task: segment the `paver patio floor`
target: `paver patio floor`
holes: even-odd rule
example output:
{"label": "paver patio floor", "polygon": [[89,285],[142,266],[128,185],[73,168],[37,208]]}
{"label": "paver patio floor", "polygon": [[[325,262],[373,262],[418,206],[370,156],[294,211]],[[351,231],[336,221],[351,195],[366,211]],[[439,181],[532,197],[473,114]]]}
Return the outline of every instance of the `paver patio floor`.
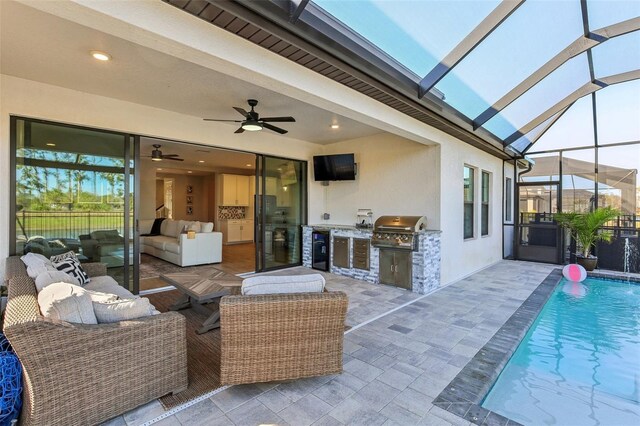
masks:
{"label": "paver patio floor", "polygon": [[[503,261],[425,297],[384,286],[377,286],[333,275],[326,274],[329,289],[346,291],[350,298],[348,324],[356,327],[345,334],[344,359],[344,373],[340,375],[306,379],[283,383],[252,384],[230,387],[205,400],[156,423],[164,425],[242,425],[260,424],[321,425],[451,425],[468,425],[466,421],[430,403],[503,324],[556,265],[514,261]],[[155,401],[108,422],[112,425],[140,425],[161,415],[164,409]],[[415,299],[412,303],[362,326],[357,325]],[[292,268],[289,273],[310,273],[306,268]]]}

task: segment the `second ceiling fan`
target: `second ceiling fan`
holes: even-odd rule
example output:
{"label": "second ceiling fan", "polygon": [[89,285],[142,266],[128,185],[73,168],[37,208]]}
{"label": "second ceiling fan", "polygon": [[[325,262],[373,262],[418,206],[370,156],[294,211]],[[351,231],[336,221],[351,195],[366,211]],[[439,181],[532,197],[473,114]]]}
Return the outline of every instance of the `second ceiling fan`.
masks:
{"label": "second ceiling fan", "polygon": [[250,99],[247,101],[252,110],[248,112],[242,108],[238,107],[232,107],[239,113],[244,116],[245,120],[236,120],[214,119],[205,118],[204,121],[233,122],[241,123],[240,127],[233,133],[242,133],[245,131],[258,131],[263,129],[263,128],[271,130],[281,134],[285,134],[289,131],[269,124],[271,122],[293,122],[297,121],[291,116],[281,117],[270,117],[260,118],[259,114],[253,109],[258,103],[258,101],[254,99]]}

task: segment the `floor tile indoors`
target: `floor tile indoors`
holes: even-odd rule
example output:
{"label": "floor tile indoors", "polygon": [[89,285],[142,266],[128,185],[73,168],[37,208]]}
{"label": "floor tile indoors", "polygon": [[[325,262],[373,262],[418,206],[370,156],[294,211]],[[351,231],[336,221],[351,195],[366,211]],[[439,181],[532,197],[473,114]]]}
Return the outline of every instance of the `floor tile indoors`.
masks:
{"label": "floor tile indoors", "polygon": [[[252,384],[230,387],[175,414],[153,423],[164,412],[159,402],[155,401],[114,419],[106,424],[131,426],[144,424],[181,425],[249,425],[253,424],[304,425],[405,425],[412,424],[435,425],[468,425],[467,421],[435,406],[431,402],[502,325],[556,265],[505,260],[424,297],[391,287],[374,285],[326,273],[328,289],[347,291],[350,299],[348,322],[352,327],[345,335],[344,358],[344,371],[342,375],[312,378],[283,383]],[[311,272],[305,268],[294,268],[277,273],[299,274]]]}

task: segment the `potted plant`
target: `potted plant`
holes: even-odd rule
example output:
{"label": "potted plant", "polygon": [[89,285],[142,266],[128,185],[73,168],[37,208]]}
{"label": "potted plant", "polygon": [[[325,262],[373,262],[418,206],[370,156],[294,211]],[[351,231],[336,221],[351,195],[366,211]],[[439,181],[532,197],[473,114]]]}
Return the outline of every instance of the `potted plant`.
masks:
{"label": "potted plant", "polygon": [[577,263],[584,267],[588,271],[593,271],[597,264],[597,257],[590,254],[592,249],[598,241],[610,242],[613,235],[609,232],[601,229],[606,223],[618,217],[620,213],[617,209],[610,207],[599,208],[587,213],[578,213],[572,212],[562,213],[558,213],[554,216],[558,224],[568,229],[573,237],[576,241],[581,249],[581,253],[576,253]]}

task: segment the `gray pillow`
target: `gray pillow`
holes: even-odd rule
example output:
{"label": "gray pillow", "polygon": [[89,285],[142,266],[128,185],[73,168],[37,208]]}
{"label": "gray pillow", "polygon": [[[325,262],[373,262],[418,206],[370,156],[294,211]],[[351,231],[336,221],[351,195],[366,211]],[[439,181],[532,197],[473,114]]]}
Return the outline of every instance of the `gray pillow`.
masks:
{"label": "gray pillow", "polygon": [[145,298],[132,299],[118,300],[108,303],[93,302],[93,307],[98,323],[111,323],[135,319],[152,315],[159,313],[146,297]]}
{"label": "gray pillow", "polygon": [[38,275],[35,279],[35,283],[37,291],[39,292],[46,287],[51,284],[61,282],[67,283],[75,285],[80,285],[78,280],[70,275],[58,270],[52,271],[48,270]]}
{"label": "gray pillow", "polygon": [[260,276],[248,278],[242,281],[241,294],[246,295],[275,294],[292,293],[318,293],[323,292],[325,284],[325,278],[320,274],[309,274],[305,275],[283,276]]}

